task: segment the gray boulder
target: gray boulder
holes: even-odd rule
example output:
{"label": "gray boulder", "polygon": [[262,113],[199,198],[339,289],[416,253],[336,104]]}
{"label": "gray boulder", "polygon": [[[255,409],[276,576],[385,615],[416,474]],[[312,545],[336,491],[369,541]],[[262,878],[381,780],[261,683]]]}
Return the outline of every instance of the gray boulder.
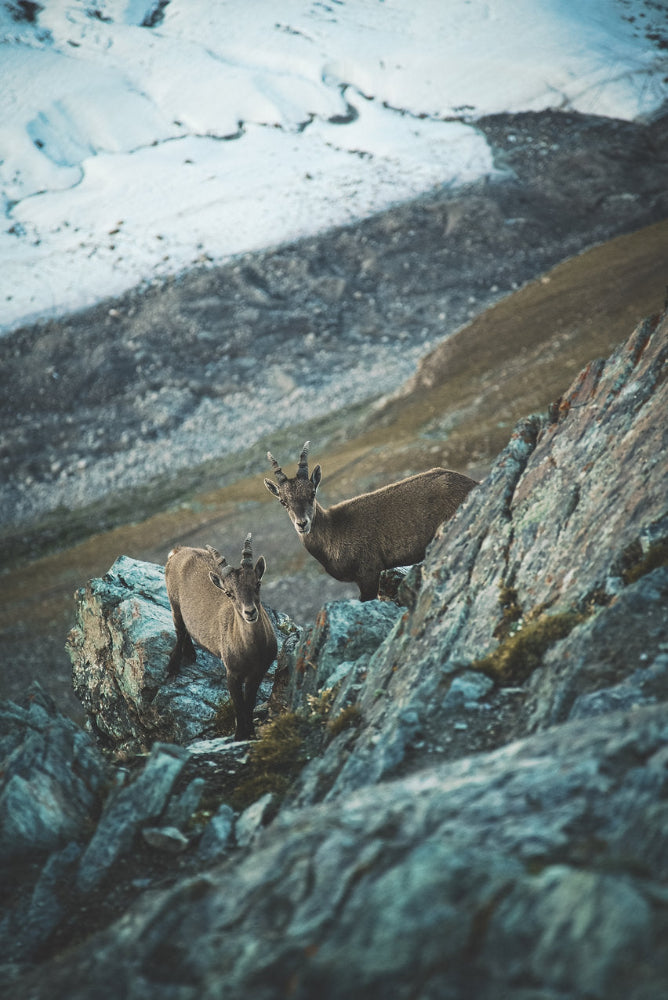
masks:
{"label": "gray boulder", "polygon": [[[102,743],[120,753],[146,752],[155,740],[182,744],[218,734],[220,709],[229,696],[224,669],[220,660],[198,646],[196,664],[183,666],[176,677],[167,676],[167,665],[176,638],[164,581],[164,567],[121,555],[102,579],[94,579],[77,592],[76,622],[68,637],[67,645],[72,663],[73,688],[87,713],[90,727]],[[268,609],[280,646],[288,637],[293,641],[299,629],[286,617]],[[274,670],[272,666],[261,685],[258,700],[266,700],[271,694]]]}
{"label": "gray boulder", "polygon": [[222,803],[207,825],[199,844],[198,852],[203,861],[208,863],[219,860],[234,845],[234,829],[235,813],[227,803]]}
{"label": "gray boulder", "polygon": [[65,847],[70,841],[81,839],[83,831],[93,822],[111,777],[110,771],[89,736],[70,720],[59,714],[52,700],[34,682],[23,704],[7,702],[0,705],[0,864],[8,865],[40,852],[51,852]]}
{"label": "gray boulder", "polygon": [[376,650],[395,624],[401,609],[393,602],[377,600],[363,602],[356,599],[326,603],[319,612],[313,626],[304,629],[296,645],[287,648],[283,656],[279,658],[279,671],[276,678],[274,698],[281,701],[283,707],[294,710],[307,708],[310,699],[331,688],[335,688],[355,673],[356,664]]}
{"label": "gray boulder", "polygon": [[128,852],[132,846],[135,836],[142,826],[150,827],[151,821],[157,820],[164,811],[174,785],[180,775],[188,756],[187,751],[175,746],[155,744],[147,761],[141,772],[134,780],[109,796],[93,836],[84,853],[79,866],[76,882],[77,889],[83,893],[90,892],[100,884],[120,856]]}

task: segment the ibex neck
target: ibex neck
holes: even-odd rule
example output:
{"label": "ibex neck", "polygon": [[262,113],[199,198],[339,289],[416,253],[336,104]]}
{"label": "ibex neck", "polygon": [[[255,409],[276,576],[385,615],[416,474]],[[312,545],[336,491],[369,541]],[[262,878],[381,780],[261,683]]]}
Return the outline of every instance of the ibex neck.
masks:
{"label": "ibex neck", "polygon": [[314,506],[311,528],[308,534],[303,536],[304,543],[308,550],[317,557],[317,554],[327,542],[330,532],[331,522],[331,518],[329,510],[321,506],[316,499]]}
{"label": "ibex neck", "polygon": [[329,520],[329,512],[327,508],[323,508],[316,499],[314,502],[314,507],[311,531],[316,530],[324,529],[328,526]]}

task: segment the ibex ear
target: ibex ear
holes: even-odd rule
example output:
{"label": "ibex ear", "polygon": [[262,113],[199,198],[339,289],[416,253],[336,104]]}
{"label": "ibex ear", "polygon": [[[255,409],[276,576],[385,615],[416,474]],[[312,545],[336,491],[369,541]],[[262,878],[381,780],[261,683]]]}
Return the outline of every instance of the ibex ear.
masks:
{"label": "ibex ear", "polygon": [[316,490],[317,490],[321,481],[322,476],[321,469],[320,465],[316,465],[312,471],[310,478],[311,482]]}
{"label": "ibex ear", "polygon": [[275,483],[265,477],[264,482],[266,487],[275,497],[279,498],[279,492],[278,488]]}
{"label": "ibex ear", "polygon": [[266,564],[264,556],[260,556],[257,561],[255,565],[255,574],[257,578],[258,582],[262,579],[266,569]]}
{"label": "ibex ear", "polygon": [[226,566],[222,568],[220,575],[212,571],[209,572],[209,578],[214,585],[220,590],[224,591],[223,583],[223,579],[233,573],[234,571],[233,567]]}

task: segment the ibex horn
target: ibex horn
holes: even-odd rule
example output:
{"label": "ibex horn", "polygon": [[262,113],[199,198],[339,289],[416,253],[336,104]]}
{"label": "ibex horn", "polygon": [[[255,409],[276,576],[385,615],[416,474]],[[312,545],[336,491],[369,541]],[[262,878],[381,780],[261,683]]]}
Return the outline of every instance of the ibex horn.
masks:
{"label": "ibex horn", "polygon": [[206,548],[214,563],[219,567],[223,567],[227,565],[227,562],[224,556],[221,555],[216,549],[211,546],[207,544]]}
{"label": "ibex horn", "polygon": [[248,533],[245,540],[242,555],[241,566],[248,566],[252,567],[253,564],[252,559],[252,550],[251,541],[252,537],[251,533]]}
{"label": "ibex horn", "polygon": [[219,553],[218,550],[207,544],[206,549],[213,562],[215,570],[221,579],[223,579],[231,573],[233,572],[233,568],[227,564],[226,558]]}
{"label": "ibex horn", "polygon": [[278,463],[268,450],[267,456],[273,468],[276,479],[280,483],[286,482],[288,478],[283,472]]}
{"label": "ibex horn", "polygon": [[297,478],[302,479],[308,479],[308,453],[310,446],[310,441],[305,442],[305,443],[300,456],[297,472]]}

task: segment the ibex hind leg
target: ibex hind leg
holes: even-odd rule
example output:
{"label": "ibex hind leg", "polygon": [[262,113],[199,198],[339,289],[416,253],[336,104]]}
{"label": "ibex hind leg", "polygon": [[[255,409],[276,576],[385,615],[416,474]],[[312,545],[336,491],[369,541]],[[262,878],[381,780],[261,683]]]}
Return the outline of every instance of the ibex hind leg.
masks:
{"label": "ibex hind leg", "polygon": [[184,641],[177,640],[169,660],[167,669],[167,673],[172,676],[178,674],[180,667],[184,664],[193,664],[196,660],[196,653],[190,637],[186,634]]}
{"label": "ibex hind leg", "polygon": [[379,581],[379,574],[372,579],[368,579],[357,582],[360,592],[359,600],[363,602],[376,599],[378,595]]}
{"label": "ibex hind leg", "polygon": [[172,608],[176,634],[176,642],[169,660],[167,671],[169,675],[173,675],[177,674],[181,665],[194,663],[196,659],[196,652],[191,638],[187,630],[179,609],[176,607]]}

